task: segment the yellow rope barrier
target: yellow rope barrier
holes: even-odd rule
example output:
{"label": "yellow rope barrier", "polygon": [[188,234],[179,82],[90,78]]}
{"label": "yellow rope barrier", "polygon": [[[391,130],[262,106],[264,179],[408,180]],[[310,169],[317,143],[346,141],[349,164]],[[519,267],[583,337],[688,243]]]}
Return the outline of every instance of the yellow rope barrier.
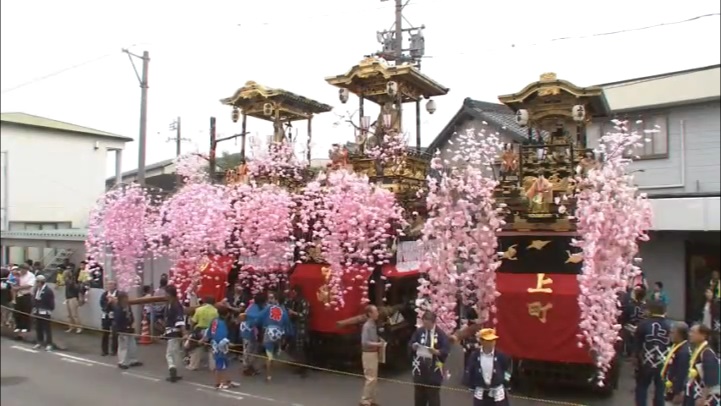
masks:
{"label": "yellow rope barrier", "polygon": [[[364,375],[348,372],[288,361],[285,360],[273,359],[274,362],[296,367],[300,367],[336,375],[365,379]],[[537,402],[544,404],[560,406],[588,406],[582,404],[569,402],[529,397],[509,393],[509,397],[516,399]],[[101,333],[112,333],[112,331],[68,323],[62,321],[50,319],[50,323],[73,328],[80,328]],[[391,383],[409,386],[431,386],[398,379],[377,377],[378,381],[383,381]],[[450,386],[441,386],[441,390],[456,392],[470,393],[469,389],[465,388]],[[18,311],[10,307],[0,306],[4,309],[8,310],[13,313],[22,314],[32,318],[37,318],[36,315]],[[124,335],[137,337],[141,337],[141,334],[133,333],[116,333],[119,335]],[[265,359],[264,355],[254,354],[249,355],[253,357]],[[151,336],[152,339],[165,339],[161,336]],[[238,354],[242,354],[242,352],[234,350],[230,350],[231,353]],[[201,343],[195,339],[195,342]]]}

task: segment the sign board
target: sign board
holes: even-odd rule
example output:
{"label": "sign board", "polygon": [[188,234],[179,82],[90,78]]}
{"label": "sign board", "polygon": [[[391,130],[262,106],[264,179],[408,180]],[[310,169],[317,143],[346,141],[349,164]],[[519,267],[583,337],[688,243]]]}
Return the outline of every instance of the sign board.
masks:
{"label": "sign board", "polygon": [[435,241],[431,240],[422,245],[420,241],[407,241],[399,242],[397,246],[396,263],[396,270],[399,272],[419,271],[425,252],[435,249],[436,244]]}

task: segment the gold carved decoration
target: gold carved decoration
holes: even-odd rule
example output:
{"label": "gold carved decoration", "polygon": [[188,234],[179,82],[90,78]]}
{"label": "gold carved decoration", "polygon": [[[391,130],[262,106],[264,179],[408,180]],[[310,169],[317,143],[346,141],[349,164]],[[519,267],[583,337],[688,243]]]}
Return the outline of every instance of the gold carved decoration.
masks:
{"label": "gold carved decoration", "polygon": [[533,288],[528,288],[527,291],[529,293],[551,293],[554,291],[549,287],[544,287],[547,285],[552,285],[554,281],[550,278],[546,277],[545,273],[540,273],[536,275],[537,279],[536,286]]}
{"label": "gold carved decoration", "polygon": [[537,318],[540,322],[545,324],[547,321],[547,315],[549,310],[553,308],[553,303],[547,303],[544,305],[539,302],[533,302],[527,304],[528,308],[528,312],[530,316]]}
{"label": "gold carved decoration", "polygon": [[542,88],[537,91],[538,96],[542,97],[549,96],[554,96],[558,95],[562,92],[561,91],[560,87],[556,86],[552,86],[550,87],[546,87]]}
{"label": "gold carved decoration", "polygon": [[210,259],[206,256],[200,262],[198,268],[199,272],[202,273],[206,271],[209,267],[211,263]]}
{"label": "gold carved decoration", "polygon": [[575,264],[577,264],[583,261],[583,254],[581,253],[571,253],[571,252],[567,250],[566,252],[568,256],[568,258],[565,262],[566,264],[570,263]]}
{"label": "gold carved decoration", "polygon": [[502,258],[510,260],[514,261],[519,259],[517,257],[516,259],[517,252],[516,248],[518,244],[515,244],[511,246],[503,253]]}
{"label": "gold carved decoration", "polygon": [[317,297],[318,301],[324,304],[328,304],[330,301],[330,289],[329,284],[331,273],[330,267],[322,267],[321,272],[323,279],[323,285],[318,289],[317,293]]}
{"label": "gold carved decoration", "polygon": [[531,244],[529,244],[527,248],[528,250],[532,249],[541,250],[546,246],[552,242],[549,240],[532,240]]}
{"label": "gold carved decoration", "polygon": [[557,74],[552,72],[547,72],[549,73],[544,73],[540,75],[540,82],[552,82],[557,80]]}

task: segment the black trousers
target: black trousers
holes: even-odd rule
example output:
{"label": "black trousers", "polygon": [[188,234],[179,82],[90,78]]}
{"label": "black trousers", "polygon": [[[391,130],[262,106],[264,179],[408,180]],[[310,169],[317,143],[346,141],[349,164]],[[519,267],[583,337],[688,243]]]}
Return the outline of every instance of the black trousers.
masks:
{"label": "black trousers", "polygon": [[[109,354],[113,355],[117,354],[118,344],[118,336],[117,332],[111,332],[112,328],[113,320],[105,318],[107,319],[102,319],[101,323],[102,331],[103,329],[101,340],[101,352],[105,355]],[[110,352],[109,349],[109,340],[110,342]]]}
{"label": "black trousers", "polygon": [[440,387],[436,387],[416,385],[414,392],[414,406],[441,406],[440,397]]}
{"label": "black trousers", "polygon": [[39,344],[44,346],[53,345],[52,336],[52,332],[51,315],[36,315],[35,323],[36,325],[36,340],[38,345]]}
{"label": "black trousers", "polygon": [[14,328],[21,330],[31,330],[31,324],[32,300],[31,294],[26,294],[21,296],[16,297],[15,303],[15,307],[16,312],[14,314],[16,327]]}

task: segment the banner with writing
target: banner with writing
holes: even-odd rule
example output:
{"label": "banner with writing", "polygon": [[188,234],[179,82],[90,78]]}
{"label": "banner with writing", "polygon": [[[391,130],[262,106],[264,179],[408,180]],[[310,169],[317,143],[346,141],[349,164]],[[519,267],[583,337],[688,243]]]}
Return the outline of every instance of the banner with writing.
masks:
{"label": "banner with writing", "polygon": [[398,243],[396,257],[396,268],[398,272],[407,272],[420,270],[419,269],[425,253],[435,249],[436,243],[433,239],[423,244],[419,241],[403,241]]}

